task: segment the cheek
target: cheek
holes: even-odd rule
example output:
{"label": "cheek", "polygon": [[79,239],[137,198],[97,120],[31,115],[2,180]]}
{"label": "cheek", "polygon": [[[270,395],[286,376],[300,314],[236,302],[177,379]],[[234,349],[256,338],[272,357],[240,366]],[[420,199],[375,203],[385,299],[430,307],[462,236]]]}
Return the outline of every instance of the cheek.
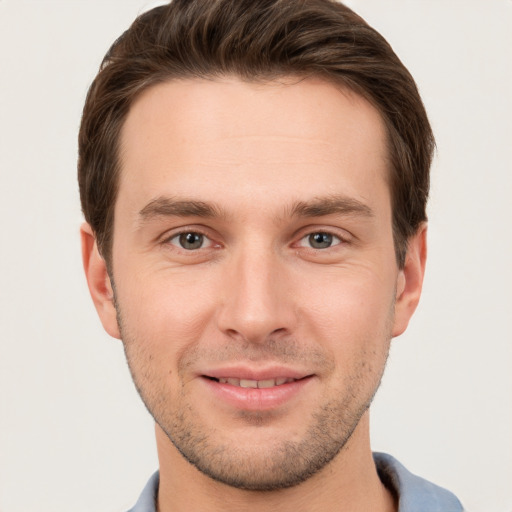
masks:
{"label": "cheek", "polygon": [[329,272],[324,276],[315,275],[311,280],[303,279],[301,289],[299,293],[305,306],[318,312],[324,311],[327,319],[336,323],[340,321],[340,316],[344,319],[352,318],[354,322],[362,318],[373,318],[377,323],[383,318],[387,318],[391,304],[394,300],[395,292],[394,280],[390,279],[383,280],[381,275],[386,275],[385,270],[381,273],[370,270],[356,272],[352,271]]}
{"label": "cheek", "polygon": [[215,309],[215,294],[197,279],[165,275],[165,273],[158,273],[151,276],[147,275],[136,278],[124,279],[116,288],[116,296],[121,318],[122,335],[125,343],[138,346],[132,349],[139,351],[141,359],[153,358],[155,366],[160,361],[165,359],[166,363],[175,366],[183,352],[195,344],[203,337]]}
{"label": "cheek", "polygon": [[392,282],[383,282],[379,275],[372,271],[354,273],[339,273],[322,279],[315,279],[315,287],[306,282],[298,293],[302,298],[299,305],[303,328],[315,330],[310,335],[321,342],[327,344],[329,349],[350,359],[351,355],[364,350],[371,354],[385,348],[390,338],[393,320],[394,287]]}

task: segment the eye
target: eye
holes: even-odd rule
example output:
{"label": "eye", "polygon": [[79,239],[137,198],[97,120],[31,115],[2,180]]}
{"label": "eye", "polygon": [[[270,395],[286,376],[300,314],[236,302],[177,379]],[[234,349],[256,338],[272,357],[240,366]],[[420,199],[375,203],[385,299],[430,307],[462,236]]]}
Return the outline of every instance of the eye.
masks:
{"label": "eye", "polygon": [[184,232],[176,235],[169,239],[169,243],[170,243],[183,249],[191,251],[203,248],[211,244],[210,240],[204,235],[200,233],[196,232]]}
{"label": "eye", "polygon": [[316,233],[311,233],[300,240],[300,245],[304,247],[310,247],[314,249],[326,249],[339,244],[343,241],[340,238],[330,233],[324,232],[314,232]]}

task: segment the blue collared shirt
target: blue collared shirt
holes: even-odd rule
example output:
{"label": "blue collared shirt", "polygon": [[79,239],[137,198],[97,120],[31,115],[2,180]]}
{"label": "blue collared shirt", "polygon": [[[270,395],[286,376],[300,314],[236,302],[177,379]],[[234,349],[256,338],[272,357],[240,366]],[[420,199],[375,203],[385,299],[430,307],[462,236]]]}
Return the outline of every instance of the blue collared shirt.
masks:
{"label": "blue collared shirt", "polygon": [[[383,482],[397,497],[399,505],[398,512],[463,512],[463,508],[459,500],[450,492],[411,473],[392,456],[382,453],[373,454],[379,476]],[[146,485],[136,504],[129,512],[156,512],[156,503],[159,481],[159,472],[157,471],[152,476]]]}

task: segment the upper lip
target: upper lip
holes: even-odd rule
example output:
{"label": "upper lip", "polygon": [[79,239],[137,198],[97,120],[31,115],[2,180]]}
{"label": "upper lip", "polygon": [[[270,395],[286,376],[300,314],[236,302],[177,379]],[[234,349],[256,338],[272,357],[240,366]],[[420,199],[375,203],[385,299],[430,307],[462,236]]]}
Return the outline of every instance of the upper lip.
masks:
{"label": "upper lip", "polygon": [[306,377],[312,375],[311,373],[283,366],[271,366],[263,368],[253,368],[245,366],[227,366],[207,370],[201,373],[202,376],[218,379],[221,378],[234,378],[239,379],[254,380],[258,381],[281,378],[293,379],[298,380]]}

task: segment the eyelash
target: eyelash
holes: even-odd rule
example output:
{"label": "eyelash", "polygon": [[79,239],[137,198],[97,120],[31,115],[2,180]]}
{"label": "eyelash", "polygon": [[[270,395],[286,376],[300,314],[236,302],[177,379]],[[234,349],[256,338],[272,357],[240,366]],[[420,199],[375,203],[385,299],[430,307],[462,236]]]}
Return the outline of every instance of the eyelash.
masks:
{"label": "eyelash", "polygon": [[[335,247],[342,244],[347,242],[343,238],[335,234],[325,230],[319,230],[310,232],[303,236],[299,241],[299,246],[308,248],[308,249],[321,251]],[[312,245],[314,237],[318,237],[320,235],[324,238],[328,238],[326,243],[330,243],[325,247],[313,247]],[[310,245],[306,246],[301,243],[307,240]],[[322,244],[322,240],[315,240],[316,243]]]}
{"label": "eyelash", "polygon": [[[166,237],[163,241],[163,244],[169,244],[174,246],[181,250],[189,252],[193,252],[200,249],[205,249],[209,248],[215,244],[208,235],[200,230],[194,229],[190,229],[188,230],[183,230]],[[202,237],[202,243],[200,247],[196,248],[189,248],[183,247],[180,242],[180,238],[187,235],[194,235]],[[209,243],[208,247],[204,247],[203,245],[207,240]],[[177,243],[173,243],[172,240],[177,240]]]}
{"label": "eyelash", "polygon": [[[195,252],[202,249],[209,249],[215,245],[215,242],[203,231],[196,229],[185,229],[164,238],[161,244],[168,245],[172,245],[178,249],[188,252]],[[303,235],[295,245],[313,251],[324,251],[350,242],[346,238],[327,230],[321,230],[316,230],[310,231]],[[201,246],[188,248],[183,246],[184,241],[180,238],[188,235],[196,235],[196,238],[201,236]],[[328,239],[324,242],[330,244],[325,247],[312,247],[312,238],[320,235]],[[321,244],[323,240],[317,240],[317,243]],[[209,243],[205,248],[204,244],[205,242]],[[193,245],[193,240],[189,242]],[[175,244],[172,240],[176,240]]]}

